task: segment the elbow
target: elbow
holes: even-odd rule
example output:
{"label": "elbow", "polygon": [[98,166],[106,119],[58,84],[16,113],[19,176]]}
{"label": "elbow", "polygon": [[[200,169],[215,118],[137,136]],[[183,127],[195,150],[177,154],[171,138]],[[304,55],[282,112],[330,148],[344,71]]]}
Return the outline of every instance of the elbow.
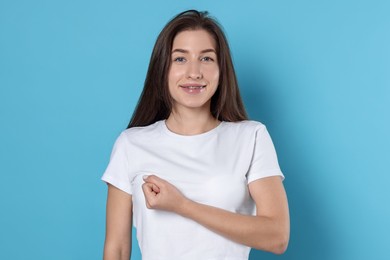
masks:
{"label": "elbow", "polygon": [[273,240],[268,240],[268,241],[267,245],[261,244],[256,245],[255,248],[256,249],[262,250],[265,251],[278,255],[284,254],[286,251],[288,247],[289,239],[289,235],[287,234],[279,234],[272,239]]}
{"label": "elbow", "polygon": [[273,235],[270,236],[270,240],[269,247],[267,251],[277,255],[280,255],[285,253],[288,247],[290,235],[290,227],[289,222],[287,223],[282,223],[278,224],[276,229],[274,231]]}
{"label": "elbow", "polygon": [[277,241],[271,249],[270,252],[275,254],[280,255],[286,252],[288,245],[288,239],[282,239],[278,241]]}
{"label": "elbow", "polygon": [[279,255],[285,253],[288,247],[289,239],[289,235],[287,234],[281,234],[277,236],[272,244],[272,245],[269,251],[272,253]]}
{"label": "elbow", "polygon": [[127,244],[115,244],[107,242],[106,242],[104,246],[103,258],[104,260],[113,259],[129,259],[131,255],[131,246],[130,246]]}

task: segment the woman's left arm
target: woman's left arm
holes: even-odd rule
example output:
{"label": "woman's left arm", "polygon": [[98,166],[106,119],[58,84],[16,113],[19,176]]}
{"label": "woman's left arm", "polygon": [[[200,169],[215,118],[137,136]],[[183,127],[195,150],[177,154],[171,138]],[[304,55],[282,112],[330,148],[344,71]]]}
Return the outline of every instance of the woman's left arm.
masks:
{"label": "woman's left arm", "polygon": [[227,238],[250,247],[278,254],[284,253],[288,244],[290,231],[289,212],[287,199],[283,184],[279,176],[267,177],[254,181],[249,184],[249,190],[252,197],[255,202],[257,211],[255,216],[251,216],[234,213],[229,211],[195,202],[186,198],[170,183],[156,176],[152,175],[145,178],[145,182],[143,188],[147,207],[151,209],[159,209],[174,212],[195,221],[209,229]]}

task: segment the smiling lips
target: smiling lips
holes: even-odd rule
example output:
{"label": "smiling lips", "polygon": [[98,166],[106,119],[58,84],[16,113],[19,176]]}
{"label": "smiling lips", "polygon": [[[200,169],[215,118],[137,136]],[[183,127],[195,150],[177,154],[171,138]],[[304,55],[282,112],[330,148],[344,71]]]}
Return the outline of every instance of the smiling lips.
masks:
{"label": "smiling lips", "polygon": [[184,84],[179,86],[187,93],[190,94],[198,94],[204,91],[206,86],[207,85],[195,84]]}

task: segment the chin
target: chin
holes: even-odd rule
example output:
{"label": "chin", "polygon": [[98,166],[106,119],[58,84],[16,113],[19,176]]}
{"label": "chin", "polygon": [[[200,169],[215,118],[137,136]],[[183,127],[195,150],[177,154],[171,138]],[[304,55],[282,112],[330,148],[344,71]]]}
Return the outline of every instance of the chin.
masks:
{"label": "chin", "polygon": [[174,105],[176,108],[177,109],[184,108],[193,109],[197,109],[208,108],[209,110],[210,105],[206,103],[208,102],[184,102],[182,103],[177,103]]}

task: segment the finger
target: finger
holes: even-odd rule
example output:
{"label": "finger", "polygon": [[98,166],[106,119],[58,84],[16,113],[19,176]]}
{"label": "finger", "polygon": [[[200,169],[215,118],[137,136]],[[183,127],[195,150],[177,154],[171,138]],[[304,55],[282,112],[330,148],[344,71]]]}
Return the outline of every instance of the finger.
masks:
{"label": "finger", "polygon": [[143,193],[146,195],[149,195],[152,191],[153,193],[152,184],[148,183],[144,183],[142,186]]}
{"label": "finger", "polygon": [[152,191],[156,193],[156,194],[159,193],[160,193],[160,188],[156,185],[152,183]]}
{"label": "finger", "polygon": [[166,184],[166,181],[165,180],[160,178],[155,175],[145,175],[143,178],[145,182],[152,183],[153,183],[160,187],[164,185],[165,182]]}
{"label": "finger", "polygon": [[144,183],[142,186],[142,187],[144,194],[150,195],[154,195],[155,197],[159,192],[160,194],[160,188],[156,185],[152,183]]}
{"label": "finger", "polygon": [[150,209],[152,209],[151,204],[150,206],[149,202],[145,201],[147,202],[145,203],[147,208]]}
{"label": "finger", "polygon": [[152,185],[147,183],[144,183],[142,186],[143,193],[145,198],[145,202],[146,206],[148,209],[152,209],[151,203],[150,203],[156,195],[152,190]]}
{"label": "finger", "polygon": [[145,200],[145,204],[148,209],[156,209],[158,204],[159,199],[158,198],[159,193],[153,191],[159,188],[153,184],[149,183],[145,183],[142,185],[142,189],[144,194]]}

